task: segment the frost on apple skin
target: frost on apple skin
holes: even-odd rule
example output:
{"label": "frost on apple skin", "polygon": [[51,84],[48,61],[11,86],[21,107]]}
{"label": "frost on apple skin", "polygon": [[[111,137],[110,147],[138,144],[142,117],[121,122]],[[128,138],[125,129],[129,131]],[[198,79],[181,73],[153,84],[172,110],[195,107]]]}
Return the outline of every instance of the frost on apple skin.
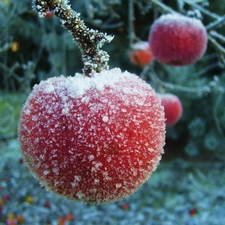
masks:
{"label": "frost on apple skin", "polygon": [[90,78],[77,73],[75,77],[66,77],[62,76],[48,79],[35,86],[22,109],[19,127],[19,138],[23,156],[29,168],[44,186],[56,193],[68,198],[93,203],[101,204],[116,201],[131,194],[147,180],[160,161],[165,139],[165,129],[164,112],[159,99],[151,87],[135,75],[126,72],[122,73],[119,69],[113,69],[94,74]]}

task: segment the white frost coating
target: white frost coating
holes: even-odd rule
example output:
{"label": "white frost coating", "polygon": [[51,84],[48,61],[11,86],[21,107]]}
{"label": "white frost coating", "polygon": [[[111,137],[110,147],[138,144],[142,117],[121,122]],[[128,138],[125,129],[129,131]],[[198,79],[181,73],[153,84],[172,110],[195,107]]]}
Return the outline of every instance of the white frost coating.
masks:
{"label": "white frost coating", "polygon": [[116,188],[119,188],[123,185],[121,183],[116,183]]}
{"label": "white frost coating", "polygon": [[42,173],[45,175],[49,174],[51,172],[48,170],[46,170]]}
{"label": "white frost coating", "polygon": [[149,43],[146,41],[141,41],[137,42],[132,45],[132,49],[137,50],[147,50],[145,49],[149,48]]}
{"label": "white frost coating", "polygon": [[101,181],[98,179],[94,179],[94,183],[97,184]]}
{"label": "white frost coating", "polygon": [[39,120],[38,119],[38,117],[36,116],[32,116],[32,120],[35,121]]}
{"label": "white frost coating", "polygon": [[74,188],[75,187],[79,185],[77,184],[81,181],[81,177],[76,175],[74,176],[74,180],[75,181],[71,182],[71,186]]}
{"label": "white frost coating", "polygon": [[[76,96],[82,96],[87,90],[95,88],[96,89],[100,91],[104,89],[106,85],[107,86],[113,86],[115,83],[126,82],[128,78],[131,74],[127,72],[122,73],[120,69],[118,68],[114,68],[114,69],[102,71],[102,72],[94,74],[91,78],[89,77],[84,77],[83,75],[76,73],[75,77],[68,77],[65,82],[68,82],[68,93],[71,97]],[[136,94],[140,92],[140,89],[138,89],[134,87],[135,88],[129,89],[124,88],[124,92],[127,93]],[[134,78],[139,79],[136,75]],[[83,100],[88,102],[88,99]],[[145,95],[144,91],[142,94]],[[120,74],[123,76],[118,76]]]}
{"label": "white frost coating", "polygon": [[[82,102],[88,104],[89,102],[89,97],[83,95],[89,90],[96,89],[100,91],[104,90],[105,86],[113,86],[117,83],[125,82],[129,81],[132,74],[134,82],[140,80],[139,77],[126,71],[122,73],[119,68],[115,68],[110,70],[105,70],[99,73],[95,73],[90,77],[77,73],[76,73],[74,77],[67,76],[65,80],[63,74],[59,77],[55,77],[51,78],[45,81],[41,81],[39,85],[35,85],[33,89],[33,93],[41,87],[44,93],[49,93],[56,92],[56,88],[57,89],[61,90],[61,97],[64,102],[66,102],[68,97],[74,98],[78,97],[82,97]],[[141,94],[143,97],[147,95],[143,90],[140,94],[140,89],[135,87],[129,88],[124,87],[122,91],[126,94],[134,94],[132,95]],[[69,109],[64,107],[63,114],[67,114]],[[60,79],[60,84],[54,87],[54,83]],[[67,88],[65,93],[65,87]],[[138,104],[143,104],[142,102]]]}
{"label": "white frost coating", "polygon": [[55,88],[53,85],[54,84],[50,84],[47,86],[46,87],[44,90],[44,93],[49,94],[53,92],[54,92]]}
{"label": "white frost coating", "polygon": [[59,173],[59,169],[55,167],[55,168],[52,169],[53,173],[56,175],[60,174]]}
{"label": "white frost coating", "polygon": [[95,168],[98,169],[100,169],[98,168],[103,165],[102,164],[101,162],[97,162],[95,165]]}
{"label": "white frost coating", "polygon": [[179,101],[180,101],[178,97],[175,95],[168,93],[164,94],[157,94],[159,98],[160,96],[161,100],[164,96],[164,100],[165,102],[169,102],[173,103]]}
{"label": "white frost coating", "polygon": [[105,116],[102,117],[102,119],[104,122],[108,122],[109,121],[109,117],[105,115]]}
{"label": "white frost coating", "polygon": [[[62,110],[62,114],[65,115],[69,115],[69,105],[65,103],[64,106],[64,108]],[[66,102],[65,100],[64,102]]]}
{"label": "white frost coating", "polygon": [[81,199],[86,196],[85,195],[81,190],[77,192],[76,195],[79,199]]}
{"label": "white frost coating", "polygon": [[27,110],[24,110],[24,112],[26,115],[30,115],[31,111],[29,109],[25,109]]}
{"label": "white frost coating", "polygon": [[89,154],[88,159],[91,161],[95,158],[94,155],[90,155]]}
{"label": "white frost coating", "polygon": [[182,15],[177,13],[172,13],[174,14],[165,14],[161,16],[157,19],[153,25],[155,24],[162,23],[171,27],[173,26],[173,23],[170,22],[173,21],[180,24],[186,24],[188,23],[197,28],[200,28],[205,30],[204,26],[201,21],[201,20],[198,19],[185,16]]}
{"label": "white frost coating", "polygon": [[90,98],[88,96],[84,96],[81,100],[82,103],[87,104],[89,103]]}

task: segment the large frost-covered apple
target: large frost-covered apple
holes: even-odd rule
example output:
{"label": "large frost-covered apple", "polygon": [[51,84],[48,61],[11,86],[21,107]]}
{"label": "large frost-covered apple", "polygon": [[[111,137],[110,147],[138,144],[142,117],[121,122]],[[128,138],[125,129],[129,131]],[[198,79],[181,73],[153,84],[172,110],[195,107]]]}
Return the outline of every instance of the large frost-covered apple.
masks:
{"label": "large frost-covered apple", "polygon": [[100,204],[116,201],[131,194],[147,180],[160,161],[165,139],[165,126],[164,111],[160,101],[153,89],[145,82],[133,74],[122,72],[118,69],[113,69],[94,74],[90,77],[78,74],[73,77],[54,77],[35,85],[22,110],[19,126],[19,138],[23,156],[29,168],[43,185],[54,192],[71,199]]}

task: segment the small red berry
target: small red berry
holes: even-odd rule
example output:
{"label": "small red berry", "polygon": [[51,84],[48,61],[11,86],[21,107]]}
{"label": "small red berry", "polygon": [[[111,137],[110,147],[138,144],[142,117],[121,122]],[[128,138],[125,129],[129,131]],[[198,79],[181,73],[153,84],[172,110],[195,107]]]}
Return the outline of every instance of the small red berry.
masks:
{"label": "small red berry", "polygon": [[68,221],[73,221],[74,219],[74,218],[73,214],[68,213],[68,214],[65,215],[65,219]]}
{"label": "small red berry", "polygon": [[161,98],[162,104],[162,105],[164,108],[165,113],[166,123],[167,126],[171,126],[178,122],[182,114],[182,105],[180,100],[176,95],[170,94],[166,93],[168,94],[159,94],[157,95]]}
{"label": "small red berry", "polygon": [[195,208],[189,210],[189,214],[190,216],[194,216],[198,213],[197,209],[193,209]]}
{"label": "small red berry", "polygon": [[19,158],[18,162],[21,164],[23,164],[23,158]]}
{"label": "small red berry", "polygon": [[17,223],[20,224],[24,223],[25,221],[25,219],[23,215],[19,215],[15,218],[17,218]]}
{"label": "small red berry", "polygon": [[17,223],[16,219],[7,219],[6,222],[7,225],[17,225]]}
{"label": "small red berry", "polygon": [[130,206],[126,203],[123,203],[121,206],[121,207],[123,210],[127,210],[129,207]]}
{"label": "small red berry", "polygon": [[11,200],[11,199],[10,195],[6,195],[8,194],[4,195],[3,195],[2,199],[5,201],[7,201]]}
{"label": "small red berry", "polygon": [[52,208],[51,207],[50,201],[49,203],[48,201],[44,203],[44,207],[48,208]]}
{"label": "small red berry", "polygon": [[52,18],[54,14],[54,12],[49,10],[46,10],[45,17],[46,18]]}
{"label": "small red berry", "polygon": [[163,15],[154,22],[151,28],[149,36],[149,42],[151,51],[155,59],[164,64],[175,66],[181,66],[193,63],[194,62],[201,58],[205,51],[207,46],[207,33],[205,28],[201,21],[195,18],[190,18],[182,15],[176,14],[166,14],[168,15]]}
{"label": "small red berry", "polygon": [[11,213],[7,215],[7,217],[6,224],[9,225],[16,225],[17,223],[17,222],[16,218],[14,214]]}
{"label": "small red berry", "polygon": [[141,42],[136,42],[132,47],[131,51],[130,52],[130,59],[133,64],[141,66],[145,66],[149,64],[152,60],[153,58],[150,50],[149,43],[144,41],[139,41]]}
{"label": "small red berry", "polygon": [[66,219],[64,217],[60,217],[59,219],[58,217],[58,225],[65,225],[66,223]]}
{"label": "small red berry", "polygon": [[74,77],[66,77],[62,76],[51,78],[36,85],[27,100],[22,110],[19,126],[19,137],[23,156],[30,169],[44,186],[56,193],[71,199],[94,203],[106,203],[118,200],[129,195],[138,189],[149,177],[160,161],[165,139],[165,124],[164,111],[159,99],[153,89],[145,82],[133,74],[126,72],[122,73],[119,69],[113,69],[93,74],[89,77],[77,73]]}

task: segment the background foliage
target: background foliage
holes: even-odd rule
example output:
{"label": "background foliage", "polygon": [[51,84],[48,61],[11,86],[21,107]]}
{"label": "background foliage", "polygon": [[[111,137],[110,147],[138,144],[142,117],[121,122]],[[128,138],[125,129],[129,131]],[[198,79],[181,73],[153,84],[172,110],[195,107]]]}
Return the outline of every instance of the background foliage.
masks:
{"label": "background foliage", "polygon": [[[225,28],[223,16],[225,9],[225,4],[221,4],[222,0],[195,0],[191,1],[185,0],[167,0],[155,2],[162,2],[167,6],[185,15],[200,18],[206,27],[210,36],[215,42],[209,41],[207,51],[202,59],[192,65],[181,67],[173,67],[154,62],[152,66],[161,83],[152,77],[151,72],[145,73],[144,79],[152,85],[157,92],[168,92],[176,94],[181,99],[183,106],[183,114],[179,123],[167,129],[167,151],[177,150],[182,153],[194,156],[208,153],[216,155],[224,154],[225,132],[225,74],[224,70],[225,62],[224,58]],[[31,0],[0,0],[0,108],[0,142],[17,136],[17,125],[21,108],[33,85],[52,76],[67,75],[72,75],[76,72],[82,72],[83,66],[79,50],[69,34],[60,24],[59,19],[54,16],[50,18],[39,18],[36,12],[32,10]],[[123,70],[127,70],[142,76],[144,69],[134,65],[130,62],[129,55],[131,44],[137,40],[147,40],[151,24],[157,17],[166,12],[166,8],[159,7],[149,0],[133,1],[133,14],[131,14],[130,1],[126,0],[89,0],[83,1],[71,0],[72,7],[75,11],[80,12],[87,26],[114,35],[114,40],[109,44],[105,45],[104,49],[110,54],[110,68],[119,67]],[[221,19],[219,23],[210,30],[210,24]]]}

